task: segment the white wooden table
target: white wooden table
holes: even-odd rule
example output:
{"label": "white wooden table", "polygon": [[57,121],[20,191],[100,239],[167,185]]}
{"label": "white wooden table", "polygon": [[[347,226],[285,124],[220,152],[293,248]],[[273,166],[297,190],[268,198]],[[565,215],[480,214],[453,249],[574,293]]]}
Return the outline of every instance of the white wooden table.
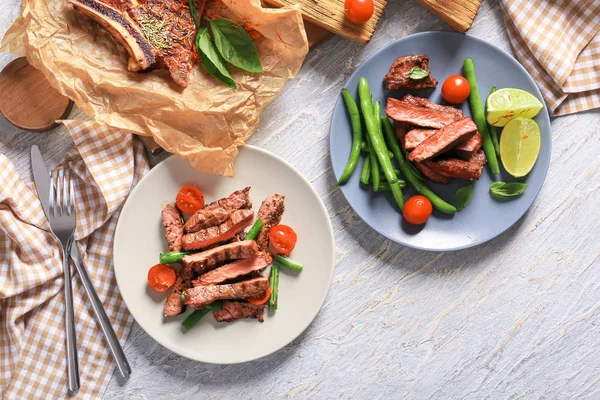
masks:
{"label": "white wooden table", "polygon": [[[600,398],[600,156],[600,111],[595,111],[554,119],[551,167],[544,187],[528,213],[512,228],[494,240],[471,250],[439,254],[414,250],[394,244],[368,228],[350,208],[339,191],[330,189],[335,180],[330,166],[328,130],[331,112],[344,82],[363,60],[392,40],[420,31],[450,29],[413,0],[391,1],[371,43],[363,47],[337,37],[310,51],[301,73],[263,113],[260,127],[250,142],[286,158],[312,182],[325,203],[334,225],[337,263],[329,296],[314,323],[295,341],[277,353],[262,360],[241,365],[219,366],[192,362],[163,348],[135,324],[125,350],[133,369],[133,376],[125,383],[115,374],[105,394],[105,399],[132,398],[186,398],[349,398],[476,399],[527,398],[539,399]],[[62,128],[46,134],[20,132],[2,119],[0,123],[0,150],[11,158],[27,181],[31,180],[28,157],[30,145],[37,143],[55,165],[73,144]],[[485,1],[469,34],[481,38],[511,52],[498,1]],[[3,0],[0,5],[0,35],[18,14],[18,0]],[[12,57],[0,54],[0,68]]]}

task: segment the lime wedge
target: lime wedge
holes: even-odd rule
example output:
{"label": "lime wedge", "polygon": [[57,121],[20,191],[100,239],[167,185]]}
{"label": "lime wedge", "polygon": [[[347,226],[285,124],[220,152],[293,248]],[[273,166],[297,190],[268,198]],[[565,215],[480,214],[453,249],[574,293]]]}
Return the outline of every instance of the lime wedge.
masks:
{"label": "lime wedge", "polygon": [[541,140],[540,129],[537,123],[531,119],[519,117],[509,121],[503,129],[500,140],[500,155],[502,163],[506,171],[514,177],[522,177],[528,174],[533,167],[537,159],[540,149]]}
{"label": "lime wedge", "polygon": [[530,93],[520,89],[509,88],[505,88],[496,91],[488,96],[486,104],[487,108],[487,112],[486,119],[490,125],[500,127],[505,126],[511,120],[518,117],[533,118],[542,110],[543,104],[534,96]]}

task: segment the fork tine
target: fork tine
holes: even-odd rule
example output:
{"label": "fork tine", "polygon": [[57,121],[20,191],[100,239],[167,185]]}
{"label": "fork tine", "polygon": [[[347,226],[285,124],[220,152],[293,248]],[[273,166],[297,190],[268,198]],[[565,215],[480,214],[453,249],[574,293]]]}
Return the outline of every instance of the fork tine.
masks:
{"label": "fork tine", "polygon": [[57,182],[56,186],[57,198],[56,204],[57,203],[56,215],[61,216],[62,216],[63,204],[64,204],[63,189],[64,171],[61,169],[59,169],[57,175]]}
{"label": "fork tine", "polygon": [[73,170],[69,170],[69,198],[68,215],[74,215],[75,210],[74,209],[74,196],[75,198],[74,189],[74,185],[72,177],[73,172],[71,171]]}
{"label": "fork tine", "polygon": [[50,174],[50,184],[49,205],[49,210],[50,216],[54,216],[55,214],[55,191],[54,172],[52,171],[48,174]]}

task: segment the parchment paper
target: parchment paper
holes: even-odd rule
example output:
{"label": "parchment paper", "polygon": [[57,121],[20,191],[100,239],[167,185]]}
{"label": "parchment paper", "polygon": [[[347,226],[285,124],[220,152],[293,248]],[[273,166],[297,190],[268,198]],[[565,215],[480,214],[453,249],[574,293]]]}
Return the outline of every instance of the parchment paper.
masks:
{"label": "parchment paper", "polygon": [[270,9],[261,7],[260,0],[214,0],[207,5],[209,15],[215,12],[252,28],[258,32],[257,46],[265,73],[251,74],[229,65],[230,71],[238,86],[237,90],[232,89],[214,79],[199,65],[194,67],[188,87],[184,89],[173,83],[166,70],[156,70],[145,73],[128,72],[126,66],[129,57],[125,49],[95,22],[80,14],[65,0],[22,0],[21,15],[4,36],[0,50],[26,56],[32,65],[41,70],[55,88],[72,99],[80,109],[99,123],[154,138],[160,146],[189,160],[194,167],[205,172],[233,176],[233,161],[241,145],[252,135],[258,125],[260,112],[281,91],[287,80],[297,74],[308,51],[308,45],[299,8]]}

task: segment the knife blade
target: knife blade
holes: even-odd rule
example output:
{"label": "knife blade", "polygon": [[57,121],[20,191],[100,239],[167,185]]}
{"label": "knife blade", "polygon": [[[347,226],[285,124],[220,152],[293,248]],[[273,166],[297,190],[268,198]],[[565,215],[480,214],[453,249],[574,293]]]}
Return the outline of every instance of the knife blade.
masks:
{"label": "knife blade", "polygon": [[36,190],[46,216],[49,216],[49,203],[51,180],[50,172],[47,168],[39,148],[37,145],[33,145],[31,149],[31,164]]}

